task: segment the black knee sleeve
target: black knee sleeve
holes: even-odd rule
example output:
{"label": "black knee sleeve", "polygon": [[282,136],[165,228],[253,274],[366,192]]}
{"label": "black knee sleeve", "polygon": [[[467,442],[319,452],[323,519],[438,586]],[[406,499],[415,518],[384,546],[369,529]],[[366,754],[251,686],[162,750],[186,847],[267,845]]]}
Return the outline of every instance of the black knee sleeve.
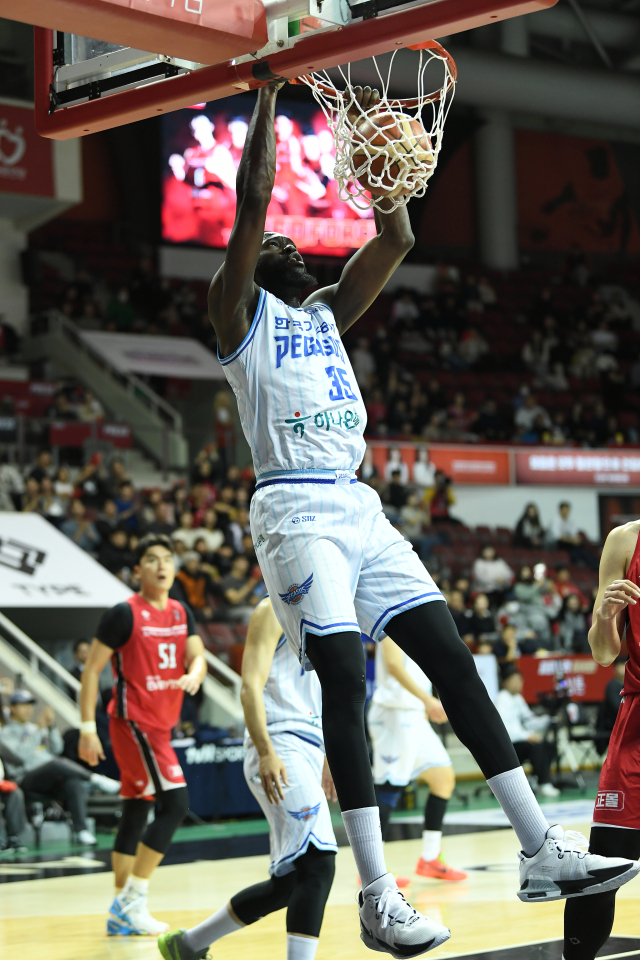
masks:
{"label": "black knee sleeve", "polygon": [[288,904],[297,879],[296,871],[293,871],[282,876],[272,876],[269,880],[246,888],[233,896],[230,902],[233,913],[242,924],[249,925],[275,911],[285,908]]}
{"label": "black knee sleeve", "polygon": [[321,637],[307,633],[306,644],[307,655],[317,673],[322,689],[324,741],[327,756],[342,811],[374,806],[376,803],[365,731],[364,708],[366,697],[366,665],[360,633],[345,632]]}
{"label": "black knee sleeve", "polygon": [[517,767],[519,762],[504,725],[479,676],[471,653],[460,637],[446,604],[440,601],[426,603],[397,615],[385,626],[385,631],[421,668],[432,681],[437,690],[451,725],[458,738],[470,751],[487,779]]}
{"label": "black knee sleeve", "polygon": [[135,856],[138,844],[142,838],[151,808],[151,802],[140,799],[125,799],[123,803],[122,812],[113,851],[130,856]]}
{"label": "black knee sleeve", "polygon": [[326,903],[331,889],[335,872],[335,854],[331,851],[320,851],[311,842],[306,853],[294,861],[296,876],[296,882],[289,900],[286,925],[288,933],[319,938]]}
{"label": "black knee sleeve", "polygon": [[171,843],[173,835],[182,822],[189,809],[189,800],[187,787],[179,787],[174,789],[163,791],[157,799],[156,818],[149,826],[145,832],[142,842],[155,851],[164,855],[167,851]]}
{"label": "black knee sleeve", "polygon": [[[616,890],[604,893],[566,900],[564,919],[564,948],[563,953],[565,960],[593,960],[610,935],[614,920]],[[621,857],[635,860],[640,858],[640,830],[632,830],[601,826],[593,826],[591,832],[589,852],[608,857]]]}

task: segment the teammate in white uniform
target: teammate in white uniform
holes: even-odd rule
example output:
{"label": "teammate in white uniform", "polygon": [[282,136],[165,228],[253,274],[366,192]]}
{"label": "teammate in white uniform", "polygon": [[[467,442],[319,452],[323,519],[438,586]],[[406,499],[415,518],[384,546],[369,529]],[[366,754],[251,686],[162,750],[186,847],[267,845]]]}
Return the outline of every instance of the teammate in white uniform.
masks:
{"label": "teammate in white uniform", "polygon": [[242,698],[247,728],[244,774],[270,825],[270,880],[250,887],[233,896],[228,904],[196,927],[164,934],[157,941],[164,960],[204,960],[212,943],[276,910],[287,907],[287,960],[314,960],[326,902],[333,881],[337,848],[326,797],[335,798],[335,789],[325,760],[321,713],[321,690],[316,674],[303,671],[283,636],[269,598],[264,599],[251,616],[244,653]]}
{"label": "teammate in white uniform", "polygon": [[387,839],[389,819],[398,802],[405,787],[415,778],[428,784],[430,792],[426,803],[421,856],[416,867],[416,873],[425,877],[456,882],[466,879],[467,874],[444,863],[441,858],[442,824],[448,801],[455,786],[455,777],[450,758],[440,738],[428,722],[443,723],[447,718],[440,701],[432,695],[432,683],[420,668],[388,637],[384,637],[376,649],[375,690],[367,717],[373,748],[373,776],[380,814],[383,839]]}
{"label": "teammate in white uniform", "polygon": [[[365,738],[364,709],[366,685],[361,632],[376,641],[384,629],[436,684],[454,732],[471,751],[516,830],[523,847],[520,896],[528,899],[566,896],[553,877],[575,876],[573,891],[584,892],[582,850],[566,840],[560,828],[549,830],[504,728],[436,586],[407,541],[385,520],[377,493],[355,479],[364,451],[365,408],[340,338],[376,298],[414,243],[406,206],[387,213],[374,212],[378,233],[349,260],[338,283],[314,292],[302,303],[302,293],[315,282],[291,239],[263,231],[276,171],[275,110],[277,91],[284,81],[277,80],[259,90],[237,177],[237,211],[224,262],[209,290],[209,313],[218,337],[218,355],[237,399],[244,432],[251,447],[258,484],[251,505],[251,523],[256,551],[278,620],[303,666],[316,669],[322,688],[325,744],[348,836],[363,885],[360,897],[361,938],[372,949],[408,959],[440,945],[451,935],[445,927],[418,914],[405,901],[385,866],[378,811]],[[617,868],[621,883],[630,878],[630,860],[614,864],[593,860],[589,868]],[[355,95],[364,110],[376,107],[378,91],[356,88]],[[531,873],[544,858],[544,878],[539,884]]]}

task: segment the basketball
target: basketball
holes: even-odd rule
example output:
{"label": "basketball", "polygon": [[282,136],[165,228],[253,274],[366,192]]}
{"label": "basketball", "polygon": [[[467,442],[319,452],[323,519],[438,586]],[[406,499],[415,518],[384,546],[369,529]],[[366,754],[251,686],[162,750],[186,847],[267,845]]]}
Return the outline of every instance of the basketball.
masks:
{"label": "basketball", "polygon": [[433,166],[434,160],[430,139],[420,120],[407,115],[388,112],[368,117],[358,124],[353,136],[355,147],[352,157],[354,174],[359,183],[371,192],[374,197],[395,196],[407,190],[404,181],[411,179],[411,173]]}

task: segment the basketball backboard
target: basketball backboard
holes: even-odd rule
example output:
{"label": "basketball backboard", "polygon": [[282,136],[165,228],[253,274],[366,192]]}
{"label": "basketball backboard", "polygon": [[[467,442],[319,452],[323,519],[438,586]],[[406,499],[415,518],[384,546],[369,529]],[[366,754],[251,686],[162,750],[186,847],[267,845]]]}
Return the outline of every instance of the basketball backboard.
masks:
{"label": "basketball backboard", "polygon": [[[67,139],[256,88],[279,76],[287,79],[380,54],[553,6],[556,0],[372,0],[233,0],[129,0],[127,6],[120,0],[24,0],[18,9],[19,19],[35,23],[35,121],[39,134],[56,139]],[[0,15],[8,11],[8,0],[0,0]],[[101,39],[87,39],[83,33],[101,33]]]}

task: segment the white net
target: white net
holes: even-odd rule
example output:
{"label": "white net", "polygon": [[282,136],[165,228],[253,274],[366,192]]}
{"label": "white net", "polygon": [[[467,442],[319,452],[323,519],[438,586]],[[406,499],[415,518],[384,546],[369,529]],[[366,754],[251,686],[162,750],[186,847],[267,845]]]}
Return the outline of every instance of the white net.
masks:
{"label": "white net", "polygon": [[[351,80],[351,67],[339,68],[345,90],[337,89],[328,73],[324,71],[301,77],[298,81],[308,85],[324,113],[335,140],[336,148],[335,176],[341,199],[364,210],[373,206],[387,214],[412,198],[424,195],[428,181],[436,167],[442,143],[444,124],[452,101],[456,78],[456,63],[437,41],[428,41],[410,48],[419,51],[417,70],[417,96],[412,99],[390,99],[388,95],[397,51],[393,53],[384,76],[374,56],[372,58],[379,81],[380,101],[364,109],[356,98]],[[425,72],[432,61],[440,61],[444,77],[441,87],[428,93],[425,89]],[[427,118],[427,107],[431,108],[430,125]]]}

